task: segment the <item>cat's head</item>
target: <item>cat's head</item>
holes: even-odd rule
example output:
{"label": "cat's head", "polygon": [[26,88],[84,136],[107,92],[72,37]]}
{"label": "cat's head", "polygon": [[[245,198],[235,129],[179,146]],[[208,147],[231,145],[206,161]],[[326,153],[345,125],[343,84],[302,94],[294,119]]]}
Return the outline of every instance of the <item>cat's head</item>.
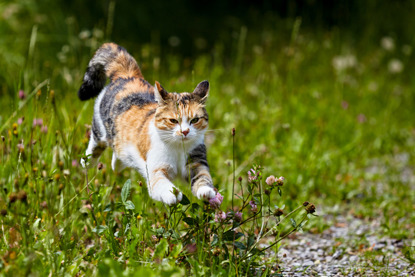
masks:
{"label": "cat's head", "polygon": [[201,140],[203,138],[208,126],[208,115],[205,108],[205,104],[209,91],[209,81],[204,81],[199,83],[192,93],[169,93],[156,81],[154,89],[155,100],[157,101],[158,107],[155,116],[155,125],[162,140],[167,143],[182,143],[191,144]]}

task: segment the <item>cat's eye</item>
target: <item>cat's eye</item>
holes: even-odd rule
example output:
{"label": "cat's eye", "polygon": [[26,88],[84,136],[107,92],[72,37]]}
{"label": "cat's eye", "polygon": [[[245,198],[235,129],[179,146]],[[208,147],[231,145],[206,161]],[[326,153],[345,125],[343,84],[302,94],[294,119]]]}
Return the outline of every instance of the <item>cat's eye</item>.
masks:
{"label": "cat's eye", "polygon": [[172,118],[170,119],[169,119],[171,123],[175,124],[179,123],[178,122],[176,119]]}
{"label": "cat's eye", "polygon": [[193,118],[190,122],[191,124],[195,124],[196,123],[199,121],[199,118],[195,117],[197,118]]}

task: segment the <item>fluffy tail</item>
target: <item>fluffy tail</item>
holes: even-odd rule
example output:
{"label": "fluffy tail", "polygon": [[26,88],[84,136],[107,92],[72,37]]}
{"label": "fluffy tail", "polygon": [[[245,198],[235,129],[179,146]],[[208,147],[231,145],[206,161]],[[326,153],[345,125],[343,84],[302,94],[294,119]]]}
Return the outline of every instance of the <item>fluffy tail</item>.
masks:
{"label": "fluffy tail", "polygon": [[111,82],[112,82],[120,78],[143,77],[136,61],[123,47],[113,43],[105,43],[96,52],[94,56],[89,63],[81,86],[78,92],[78,95],[81,100],[87,100],[98,95],[105,86],[107,78],[110,78]]}

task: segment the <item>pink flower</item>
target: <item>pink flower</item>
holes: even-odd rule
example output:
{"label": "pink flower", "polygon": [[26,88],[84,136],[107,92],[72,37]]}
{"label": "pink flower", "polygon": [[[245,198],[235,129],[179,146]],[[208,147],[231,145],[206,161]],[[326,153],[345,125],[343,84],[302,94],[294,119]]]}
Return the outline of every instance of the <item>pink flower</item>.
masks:
{"label": "pink flower", "polygon": [[19,90],[18,95],[19,99],[23,100],[24,98],[25,100],[26,96],[23,90]]}
{"label": "pink flower", "polygon": [[45,125],[44,124],[41,128],[41,132],[43,133],[47,133],[48,129],[49,128]]}
{"label": "pink flower", "polygon": [[363,123],[367,121],[367,119],[365,115],[361,113],[361,114],[358,115],[357,119],[359,123]]}
{"label": "pink flower", "polygon": [[223,201],[223,196],[219,193],[217,193],[214,198],[209,199],[209,203],[211,207],[211,208],[216,209],[218,209],[222,203]]}
{"label": "pink flower", "polygon": [[239,212],[235,212],[234,216],[234,220],[237,222],[241,222],[242,220],[242,212],[237,211]]}
{"label": "pink flower", "polygon": [[272,175],[268,177],[267,178],[265,182],[269,185],[273,185],[276,181],[276,180],[275,176]]}
{"label": "pink flower", "polygon": [[19,152],[23,152],[24,150],[24,144],[20,143],[16,145],[18,146],[17,147],[19,151]]}
{"label": "pink flower", "polygon": [[342,101],[341,105],[344,110],[348,109],[349,105],[350,104],[346,101]]}
{"label": "pink flower", "polygon": [[276,181],[278,186],[283,186],[285,178],[282,176],[280,176]]}
{"label": "pink flower", "polygon": [[76,160],[72,160],[72,167],[77,167],[78,165],[78,161]]}
{"label": "pink flower", "polygon": [[227,214],[221,211],[220,212],[215,214],[215,218],[214,221],[217,222],[224,222],[226,220],[227,216]]}
{"label": "pink flower", "polygon": [[257,205],[256,204],[253,200],[249,202],[249,204],[251,207],[251,211],[256,212],[257,212]]}
{"label": "pink flower", "polygon": [[40,126],[44,125],[43,124],[43,119],[39,118],[39,119],[34,118],[33,121],[33,127]]}
{"label": "pink flower", "polygon": [[20,117],[22,118],[18,118],[17,122],[20,126],[23,122],[24,120],[24,117]]}
{"label": "pink flower", "polygon": [[252,170],[248,171],[248,180],[249,182],[253,182],[257,180],[257,176],[258,178],[256,171],[255,173],[254,169],[250,169]]}

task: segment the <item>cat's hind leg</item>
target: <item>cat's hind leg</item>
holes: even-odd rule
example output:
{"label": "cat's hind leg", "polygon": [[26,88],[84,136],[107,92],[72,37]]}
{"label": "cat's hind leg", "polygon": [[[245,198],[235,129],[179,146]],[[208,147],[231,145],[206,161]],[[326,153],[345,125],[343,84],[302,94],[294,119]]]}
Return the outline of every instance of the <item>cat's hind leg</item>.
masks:
{"label": "cat's hind leg", "polygon": [[114,153],[113,153],[111,165],[114,172],[121,172],[125,167],[125,165],[118,159],[116,154]]}

